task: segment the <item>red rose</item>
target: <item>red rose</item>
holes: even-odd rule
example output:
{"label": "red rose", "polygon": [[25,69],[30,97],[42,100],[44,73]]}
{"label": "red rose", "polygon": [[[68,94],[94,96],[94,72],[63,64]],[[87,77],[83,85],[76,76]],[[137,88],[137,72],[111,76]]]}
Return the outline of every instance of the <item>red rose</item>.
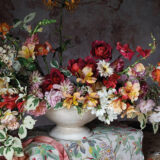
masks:
{"label": "red rose", "polygon": [[112,53],[112,47],[107,43],[103,41],[94,40],[96,41],[92,42],[92,48],[90,52],[90,53],[94,58],[99,59],[105,59],[106,61],[110,61],[112,57],[111,51]]}
{"label": "red rose", "polygon": [[117,59],[113,62],[111,63],[111,67],[113,67],[116,73],[117,72],[121,72],[123,70],[124,66],[124,60],[120,58]]}
{"label": "red rose", "polygon": [[120,42],[117,42],[117,46],[116,49],[126,58],[130,60],[131,60],[133,55],[134,55],[134,52],[130,49],[128,44],[124,44],[123,46]]}
{"label": "red rose", "polygon": [[64,81],[65,77],[64,76],[58,69],[52,68],[50,74],[49,74],[45,76],[45,80],[43,82],[41,87],[42,87],[43,92],[48,91],[50,91],[52,88],[53,84],[59,84]]}
{"label": "red rose", "polygon": [[67,66],[68,70],[70,70],[73,75],[75,75],[75,73],[78,73],[80,69],[81,71],[82,69],[85,65],[85,63],[83,59],[79,58],[77,59],[73,59],[69,60],[68,64],[68,68]]}
{"label": "red rose", "polygon": [[108,79],[103,79],[103,83],[106,87],[107,88],[115,88],[117,84],[117,80],[121,77],[119,75],[115,74],[111,75]]}
{"label": "red rose", "polygon": [[151,49],[147,49],[143,50],[141,46],[137,46],[136,51],[139,53],[138,58],[141,54],[142,57],[148,57],[150,55]]}

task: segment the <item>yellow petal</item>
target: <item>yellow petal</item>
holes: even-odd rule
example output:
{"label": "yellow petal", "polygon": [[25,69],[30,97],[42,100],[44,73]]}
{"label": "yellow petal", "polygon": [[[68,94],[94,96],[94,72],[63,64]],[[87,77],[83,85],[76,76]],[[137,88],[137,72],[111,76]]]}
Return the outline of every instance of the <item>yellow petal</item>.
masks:
{"label": "yellow petal", "polygon": [[86,77],[86,82],[90,84],[91,84],[95,83],[97,79],[94,77]]}

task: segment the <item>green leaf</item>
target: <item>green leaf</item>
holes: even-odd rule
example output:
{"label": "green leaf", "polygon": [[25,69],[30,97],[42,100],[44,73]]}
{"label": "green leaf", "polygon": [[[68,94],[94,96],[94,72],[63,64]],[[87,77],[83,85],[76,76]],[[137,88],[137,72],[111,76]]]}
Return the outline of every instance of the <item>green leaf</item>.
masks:
{"label": "green leaf", "polygon": [[82,108],[78,106],[76,106],[78,113],[79,114],[83,113],[82,112]]}
{"label": "green leaf", "polygon": [[25,24],[31,21],[35,18],[36,13],[34,12],[32,13],[31,13],[24,17],[24,20],[23,20]]}
{"label": "green leaf", "polygon": [[28,111],[33,110],[37,109],[36,108],[39,104],[39,99],[33,95],[29,95],[27,98],[26,102],[25,103],[25,109]]}
{"label": "green leaf", "polygon": [[9,147],[6,147],[4,150],[4,157],[8,160],[12,160],[13,158],[14,151],[13,148]]}
{"label": "green leaf", "polygon": [[146,116],[142,113],[138,116],[138,122],[139,120],[141,129],[144,129],[146,126],[147,120]]}
{"label": "green leaf", "polygon": [[15,147],[17,148],[13,147],[14,151],[14,155],[17,157],[25,156],[24,155],[22,146],[21,148],[19,147]]}
{"label": "green leaf", "polygon": [[68,70],[61,69],[61,71],[66,77],[70,77],[72,75],[70,71]]}
{"label": "green leaf", "polygon": [[23,125],[22,124],[19,128],[18,133],[18,135],[20,138],[21,139],[25,138],[27,135],[27,130],[25,126]]}
{"label": "green leaf", "polygon": [[58,69],[59,67],[59,65],[57,61],[55,60],[54,60],[50,63],[51,67],[56,68]]}
{"label": "green leaf", "polygon": [[3,156],[4,148],[4,146],[0,146],[0,156]]}
{"label": "green leaf", "polygon": [[16,22],[13,26],[13,28],[15,28],[22,24],[24,22],[21,21]]}
{"label": "green leaf", "polygon": [[21,140],[17,137],[14,137],[13,145],[12,146],[16,148],[18,147],[22,148],[22,144]]}
{"label": "green leaf", "polygon": [[59,109],[63,107],[63,102],[59,102],[59,104],[58,102],[54,108],[55,109]]}
{"label": "green leaf", "polygon": [[6,133],[2,130],[0,130],[0,142],[4,142],[6,139]]}
{"label": "green leaf", "polygon": [[154,134],[156,134],[158,130],[159,126],[159,123],[152,123],[153,129],[154,130]]}
{"label": "green leaf", "polygon": [[12,136],[9,135],[7,139],[4,144],[6,146],[10,146],[12,144],[13,140],[14,140]]}
{"label": "green leaf", "polygon": [[22,57],[18,57],[18,60],[23,67],[25,67],[26,70],[32,71],[36,70],[36,65],[33,60],[32,58],[28,58],[28,59]]}
{"label": "green leaf", "polygon": [[37,98],[33,100],[34,106],[38,106],[39,104],[39,99]]}

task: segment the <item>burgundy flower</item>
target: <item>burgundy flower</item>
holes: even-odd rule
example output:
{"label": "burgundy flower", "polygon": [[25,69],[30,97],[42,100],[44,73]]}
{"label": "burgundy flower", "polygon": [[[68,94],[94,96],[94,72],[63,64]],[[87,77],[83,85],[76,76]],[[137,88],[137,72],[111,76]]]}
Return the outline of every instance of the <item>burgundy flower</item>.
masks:
{"label": "burgundy flower", "polygon": [[85,61],[85,66],[84,67],[86,67],[86,66],[92,68],[92,71],[94,75],[92,76],[96,77],[98,73],[97,70],[97,66],[96,62],[92,57],[88,56],[87,56],[84,61]]}
{"label": "burgundy flower", "polygon": [[69,60],[68,64],[69,62],[67,69],[68,67],[68,71],[69,69],[73,75],[76,75],[74,74],[79,72],[79,70],[83,70],[82,69],[85,65],[85,61],[83,59],[79,58],[77,59],[73,59]]}
{"label": "burgundy flower", "polygon": [[127,59],[131,60],[133,55],[134,55],[134,52],[130,49],[128,44],[124,44],[123,46],[120,42],[117,42],[117,46],[116,49]]}
{"label": "burgundy flower", "polygon": [[110,61],[112,57],[111,51],[112,53],[112,47],[107,43],[103,41],[94,40],[96,41],[92,42],[92,48],[90,52],[90,53],[94,58],[99,59],[105,59],[106,61]]}
{"label": "burgundy flower", "polygon": [[50,74],[49,74],[45,76],[45,80],[43,82],[41,87],[42,87],[43,92],[48,91],[50,91],[52,88],[53,84],[59,84],[64,81],[65,77],[64,76],[58,69],[52,68]]}
{"label": "burgundy flower", "polygon": [[141,46],[137,46],[136,51],[139,53],[138,58],[140,56],[144,57],[148,57],[150,55],[151,49],[147,49],[143,50]]}
{"label": "burgundy flower", "polygon": [[140,92],[140,96],[138,97],[143,98],[145,95],[146,97],[146,95],[148,91],[148,85],[145,81],[141,81],[140,84],[140,88],[141,88]]}
{"label": "burgundy flower", "polygon": [[107,88],[115,88],[117,84],[117,80],[121,77],[119,75],[115,74],[111,75],[108,79],[103,79],[103,83],[106,87]]}
{"label": "burgundy flower", "polygon": [[117,72],[121,72],[123,70],[124,66],[124,62],[122,58],[119,58],[117,59],[113,62],[111,63],[111,67],[113,67],[116,73]]}

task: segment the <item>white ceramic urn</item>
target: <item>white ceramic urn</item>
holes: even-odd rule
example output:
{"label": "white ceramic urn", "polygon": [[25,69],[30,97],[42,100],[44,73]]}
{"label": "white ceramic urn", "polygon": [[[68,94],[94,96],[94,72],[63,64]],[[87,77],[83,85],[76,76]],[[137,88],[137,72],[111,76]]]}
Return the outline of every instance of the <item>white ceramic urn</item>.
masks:
{"label": "white ceramic urn", "polygon": [[70,140],[79,140],[84,138],[82,137],[88,137],[92,135],[92,132],[86,127],[84,125],[90,122],[96,118],[96,115],[90,113],[92,112],[88,110],[87,111],[81,114],[78,114],[77,110],[74,106],[70,109],[64,108],[56,110],[55,110],[52,108],[47,111],[46,116],[46,117],[52,121],[56,124],[56,127],[53,128],[49,134],[51,137],[59,139]]}

